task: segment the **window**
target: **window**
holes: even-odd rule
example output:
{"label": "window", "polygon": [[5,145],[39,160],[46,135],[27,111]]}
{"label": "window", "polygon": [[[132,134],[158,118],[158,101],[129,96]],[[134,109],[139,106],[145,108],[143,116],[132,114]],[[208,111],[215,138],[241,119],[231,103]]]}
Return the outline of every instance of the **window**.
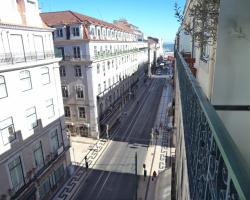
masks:
{"label": "window", "polygon": [[108,71],[110,68],[110,61],[108,61],[107,63],[108,67]]}
{"label": "window", "polygon": [[51,133],[51,144],[52,152],[56,153],[59,147],[59,141],[58,136],[57,129]]}
{"label": "window", "polygon": [[44,85],[51,83],[50,82],[49,68],[47,67],[42,67],[41,69],[42,83]]}
{"label": "window", "polygon": [[101,92],[101,84],[98,84],[98,94],[102,93]]}
{"label": "window", "polygon": [[5,81],[4,76],[0,76],[0,99],[6,97],[7,97],[7,90]]}
{"label": "window", "polygon": [[14,126],[13,122],[12,117],[10,117],[0,122],[0,131],[3,143],[5,145],[10,143],[16,139],[16,135],[15,133]]}
{"label": "window", "polygon": [[14,191],[16,191],[21,188],[24,184],[24,178],[22,166],[21,159],[22,158],[18,157],[17,158],[8,164],[9,171],[11,179],[12,184]]}
{"label": "window", "polygon": [[73,27],[72,30],[73,36],[76,36],[74,37],[79,36],[80,36],[79,31],[79,27]]}
{"label": "window", "polygon": [[111,85],[111,79],[109,77],[108,82],[109,88]]}
{"label": "window", "polygon": [[55,115],[54,111],[54,107],[53,100],[52,98],[47,100],[46,101],[46,106],[47,114],[48,118],[50,118],[54,116]]}
{"label": "window", "polygon": [[59,166],[55,171],[55,181],[58,182],[64,174],[64,169],[63,164]]}
{"label": "window", "polygon": [[30,72],[27,70],[22,71],[20,73],[21,89],[22,91],[26,91],[32,89],[31,79]]}
{"label": "window", "polygon": [[94,56],[97,56],[97,46],[94,46]]}
{"label": "window", "polygon": [[97,72],[99,75],[100,71],[100,64],[97,64]]}
{"label": "window", "polygon": [[34,128],[38,125],[37,120],[36,110],[35,107],[32,107],[26,110],[26,116],[28,124],[29,129],[33,129]]}
{"label": "window", "polygon": [[64,98],[68,98],[69,96],[68,87],[66,86],[61,86],[62,90],[62,95]]}
{"label": "window", "polygon": [[71,115],[70,111],[70,107],[69,106],[65,106],[64,109],[65,117],[70,117]]}
{"label": "window", "polygon": [[85,108],[83,107],[78,107],[79,118],[85,118]]}
{"label": "window", "polygon": [[80,58],[80,47],[79,46],[75,46],[74,48],[73,46],[73,50],[74,58]]}
{"label": "window", "polygon": [[82,75],[81,70],[81,66],[75,66],[75,76],[77,77],[81,77]]}
{"label": "window", "polygon": [[62,28],[58,28],[56,31],[56,36],[59,37],[63,37],[63,29]]}
{"label": "window", "polygon": [[35,165],[38,171],[40,169],[44,166],[44,160],[43,156],[42,145],[40,141],[39,143],[38,143],[35,145],[33,153],[34,157]]}
{"label": "window", "polygon": [[76,92],[77,98],[84,98],[83,87],[81,86],[76,86]]}
{"label": "window", "polygon": [[103,62],[103,72],[105,76],[105,62]]}
{"label": "window", "polygon": [[66,73],[65,66],[60,66],[59,71],[60,69],[60,75],[61,77],[65,77],[66,75]]}
{"label": "window", "polygon": [[106,90],[106,81],[104,81],[104,90]]}
{"label": "window", "polygon": [[90,33],[90,35],[94,35],[94,28],[91,28]]}

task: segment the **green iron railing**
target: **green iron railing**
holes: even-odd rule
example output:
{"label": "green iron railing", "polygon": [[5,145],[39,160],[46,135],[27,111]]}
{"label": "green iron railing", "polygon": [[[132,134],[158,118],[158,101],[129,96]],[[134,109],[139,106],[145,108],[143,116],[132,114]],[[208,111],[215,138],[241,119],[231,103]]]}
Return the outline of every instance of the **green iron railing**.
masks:
{"label": "green iron railing", "polygon": [[245,200],[250,199],[250,178],[249,171],[246,163],[224,125],[222,121],[205,95],[190,70],[187,64],[180,53],[175,52],[177,72],[179,82],[182,110],[183,122],[186,153],[190,194],[191,199],[200,200],[237,199]]}

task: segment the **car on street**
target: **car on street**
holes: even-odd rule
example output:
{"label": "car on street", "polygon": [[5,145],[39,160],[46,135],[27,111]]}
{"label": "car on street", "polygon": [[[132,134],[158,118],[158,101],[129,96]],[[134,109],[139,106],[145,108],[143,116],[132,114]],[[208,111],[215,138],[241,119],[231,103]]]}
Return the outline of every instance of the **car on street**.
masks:
{"label": "car on street", "polygon": [[156,75],[161,75],[161,70],[157,70],[156,73]]}

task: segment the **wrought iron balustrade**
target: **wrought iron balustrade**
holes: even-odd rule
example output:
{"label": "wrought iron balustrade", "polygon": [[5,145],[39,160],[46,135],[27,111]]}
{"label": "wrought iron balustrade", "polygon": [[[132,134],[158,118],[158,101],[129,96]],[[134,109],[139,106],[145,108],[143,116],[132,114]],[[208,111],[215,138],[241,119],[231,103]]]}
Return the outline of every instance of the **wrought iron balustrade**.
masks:
{"label": "wrought iron balustrade", "polygon": [[23,54],[25,53],[8,53],[0,54],[0,65],[13,64],[25,62],[27,62],[39,60],[55,58],[55,57],[58,58],[62,57],[58,54],[53,53],[55,52],[50,51],[47,51],[43,52],[35,52],[29,53]]}
{"label": "wrought iron balustrade", "polygon": [[203,92],[180,53],[175,52],[178,79],[179,83],[182,109],[183,122],[186,153],[190,194],[191,199],[197,200],[204,199],[210,200],[227,199],[250,199],[250,178],[246,163],[223,123]]}
{"label": "wrought iron balustrade", "polygon": [[[57,161],[65,155],[65,151],[66,152],[69,150],[70,146],[64,146],[62,152],[58,153],[51,153],[49,158],[47,157],[46,156],[45,162],[42,168],[38,170],[35,168],[34,168],[27,172],[25,177],[23,178],[23,182],[21,182],[17,185],[8,191],[12,199],[17,199],[18,196],[25,190],[29,187],[31,186],[31,184],[37,181],[38,181],[38,177],[41,177],[53,164],[57,163]],[[59,148],[58,149],[59,151]]]}

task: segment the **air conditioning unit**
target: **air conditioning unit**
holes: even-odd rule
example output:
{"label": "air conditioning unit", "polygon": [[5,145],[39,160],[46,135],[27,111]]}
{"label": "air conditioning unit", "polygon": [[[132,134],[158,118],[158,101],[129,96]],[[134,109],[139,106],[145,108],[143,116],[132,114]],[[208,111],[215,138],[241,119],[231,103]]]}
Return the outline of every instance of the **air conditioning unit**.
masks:
{"label": "air conditioning unit", "polygon": [[62,145],[57,151],[57,154],[60,155],[63,151],[64,149]]}

